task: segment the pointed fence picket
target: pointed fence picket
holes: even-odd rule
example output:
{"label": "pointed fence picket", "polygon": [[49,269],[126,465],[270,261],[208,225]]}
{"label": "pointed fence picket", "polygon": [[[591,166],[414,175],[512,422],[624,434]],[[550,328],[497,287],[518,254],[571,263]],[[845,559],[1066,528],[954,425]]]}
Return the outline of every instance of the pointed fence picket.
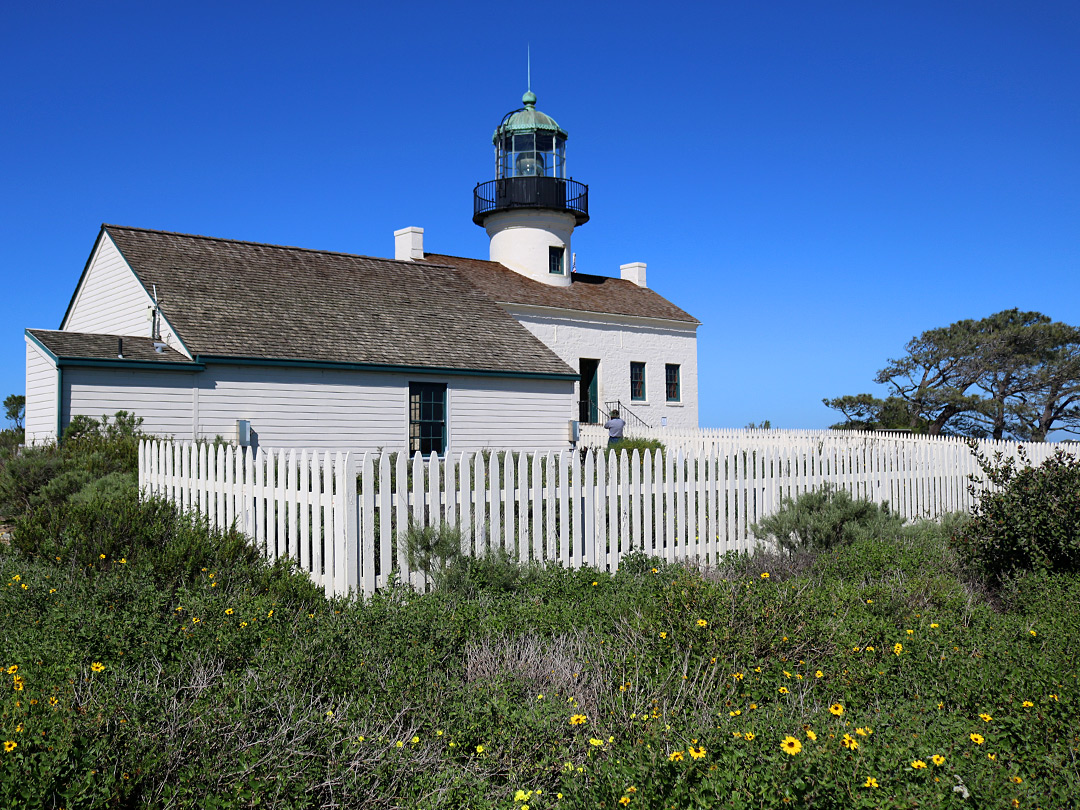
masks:
{"label": "pointed fence picket", "polygon": [[[591,566],[614,571],[628,553],[641,552],[670,561],[692,559],[713,564],[729,551],[749,551],[757,544],[753,525],[803,493],[831,485],[878,502],[887,501],[892,511],[911,521],[972,508],[970,480],[983,481],[968,444],[954,439],[933,440],[857,435],[747,431],[721,432],[670,449],[616,454],[612,449],[544,453],[489,452],[436,456],[277,451],[154,440],[139,443],[139,481],[142,494],[169,499],[219,532],[233,528],[244,533],[269,560],[288,557],[329,594],[372,593],[389,585],[394,576],[420,590],[433,584],[425,571],[411,569],[406,539],[411,526],[454,526],[460,533],[462,553],[479,556],[498,549],[521,561],[553,562],[568,568]],[[1021,444],[985,441],[978,448],[986,456],[1020,457]],[[1029,443],[1022,448],[1032,465],[1047,459],[1060,445]]]}

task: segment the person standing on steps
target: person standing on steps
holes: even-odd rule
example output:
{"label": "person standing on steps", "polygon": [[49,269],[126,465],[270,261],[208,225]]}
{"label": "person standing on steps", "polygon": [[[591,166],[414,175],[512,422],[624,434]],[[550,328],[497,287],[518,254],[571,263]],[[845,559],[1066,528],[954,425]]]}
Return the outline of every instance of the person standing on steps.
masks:
{"label": "person standing on steps", "polygon": [[618,410],[612,410],[608,421],[604,424],[604,428],[609,431],[608,447],[613,446],[618,444],[622,441],[624,428],[626,424],[624,420],[620,418]]}

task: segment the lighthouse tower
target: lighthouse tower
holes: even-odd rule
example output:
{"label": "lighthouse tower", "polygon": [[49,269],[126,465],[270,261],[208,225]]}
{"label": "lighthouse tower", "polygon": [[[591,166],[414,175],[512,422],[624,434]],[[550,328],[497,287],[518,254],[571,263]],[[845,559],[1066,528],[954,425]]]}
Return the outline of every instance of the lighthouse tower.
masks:
{"label": "lighthouse tower", "polygon": [[574,228],[588,221],[588,186],[567,177],[565,145],[568,134],[551,117],[536,109],[536,96],[529,90],[522,98],[523,107],[506,114],[493,134],[496,161],[495,179],[477,184],[474,191],[474,222],[486,228],[490,241],[490,259],[534,280],[554,286],[571,285],[571,238]]}

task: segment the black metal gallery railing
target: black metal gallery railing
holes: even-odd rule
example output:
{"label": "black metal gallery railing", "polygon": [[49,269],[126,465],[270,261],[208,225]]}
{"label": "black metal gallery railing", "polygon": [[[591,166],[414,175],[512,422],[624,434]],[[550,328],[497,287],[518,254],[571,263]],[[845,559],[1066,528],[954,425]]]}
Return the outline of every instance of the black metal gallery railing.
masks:
{"label": "black metal gallery railing", "polygon": [[538,176],[499,179],[477,184],[474,190],[474,223],[482,224],[487,215],[498,211],[527,208],[536,208],[566,211],[574,215],[578,226],[588,221],[588,185],[569,179]]}

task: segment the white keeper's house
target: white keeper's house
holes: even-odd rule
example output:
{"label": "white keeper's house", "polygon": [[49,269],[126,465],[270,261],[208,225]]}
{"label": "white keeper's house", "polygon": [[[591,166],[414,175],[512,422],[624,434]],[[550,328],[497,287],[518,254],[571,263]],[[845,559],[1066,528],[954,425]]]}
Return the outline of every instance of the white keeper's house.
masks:
{"label": "white keeper's house", "polygon": [[103,224],[58,330],[26,329],[26,436],[29,444],[53,441],[76,414],[98,417],[124,409],[142,418],[145,432],[187,440],[221,437],[275,447],[437,452],[501,448],[553,450],[568,448],[572,421],[601,422],[617,407],[630,424],[684,429],[698,426],[696,319],[647,287],[644,263],[622,264],[620,278],[572,272],[571,233],[588,220],[588,187],[566,176],[565,130],[535,107],[536,97],[528,91],[521,108],[505,115],[494,134],[496,174],[475,188],[473,220],[490,234],[490,258],[485,260],[426,253],[421,228],[411,227],[395,232],[395,258],[388,259]]}

